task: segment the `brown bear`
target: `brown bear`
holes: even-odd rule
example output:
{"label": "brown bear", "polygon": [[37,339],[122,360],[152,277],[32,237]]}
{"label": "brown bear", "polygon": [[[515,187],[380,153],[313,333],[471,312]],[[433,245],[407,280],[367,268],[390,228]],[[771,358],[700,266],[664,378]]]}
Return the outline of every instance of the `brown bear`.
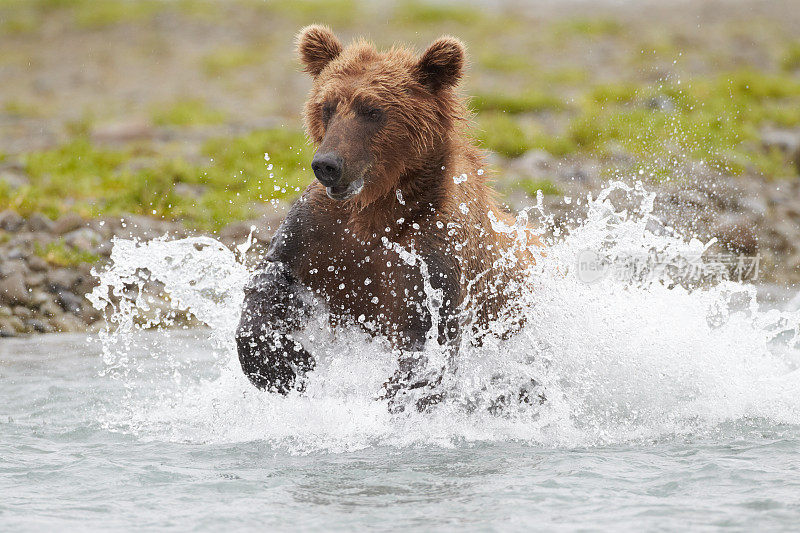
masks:
{"label": "brown bear", "polygon": [[457,348],[465,323],[477,330],[508,314],[523,268],[533,259],[524,246],[515,246],[513,235],[493,229],[491,217],[514,223],[500,208],[483,172],[485,158],[466,133],[470,114],[457,89],[465,63],[465,48],[460,41],[448,35],[435,40],[421,56],[398,46],[382,53],[363,40],[344,47],[328,28],[315,25],[304,28],[296,39],[300,58],[314,82],[303,113],[307,134],[317,148],[311,167],[317,179],[305,189],[273,237],[268,252],[248,285],[236,339],[242,370],[256,387],[284,393],[302,384],[298,378],[315,367],[314,356],[291,337],[303,324],[316,299],[326,304],[335,325],[357,325],[388,338],[401,355],[399,369],[386,385],[385,397],[393,398],[398,390],[424,388],[431,391],[417,406],[420,410],[442,399],[434,389],[441,377],[416,371],[429,330],[438,322],[438,343]]}

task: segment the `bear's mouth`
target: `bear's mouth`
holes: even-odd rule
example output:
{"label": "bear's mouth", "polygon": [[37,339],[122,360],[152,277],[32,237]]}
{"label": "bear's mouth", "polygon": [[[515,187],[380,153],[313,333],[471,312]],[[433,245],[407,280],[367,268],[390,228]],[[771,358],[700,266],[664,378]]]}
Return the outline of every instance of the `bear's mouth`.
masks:
{"label": "bear's mouth", "polygon": [[360,193],[364,185],[364,178],[362,177],[349,183],[346,187],[340,187],[336,186],[332,187],[326,187],[326,192],[329,198],[340,201],[346,200]]}

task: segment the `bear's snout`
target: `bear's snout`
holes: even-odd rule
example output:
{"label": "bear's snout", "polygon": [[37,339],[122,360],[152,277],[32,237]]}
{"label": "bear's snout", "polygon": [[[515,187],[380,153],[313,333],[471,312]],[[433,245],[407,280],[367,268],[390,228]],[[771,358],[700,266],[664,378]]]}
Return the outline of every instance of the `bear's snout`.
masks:
{"label": "bear's snout", "polygon": [[339,183],[342,177],[342,172],[343,162],[342,158],[334,153],[328,153],[322,154],[316,153],[313,159],[311,166],[316,178],[326,187],[336,187]]}

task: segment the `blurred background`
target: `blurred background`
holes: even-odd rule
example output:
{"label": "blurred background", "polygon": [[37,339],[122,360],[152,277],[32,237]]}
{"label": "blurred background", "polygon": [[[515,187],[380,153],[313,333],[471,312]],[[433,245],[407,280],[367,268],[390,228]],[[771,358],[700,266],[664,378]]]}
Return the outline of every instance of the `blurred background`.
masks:
{"label": "blurred background", "polygon": [[228,243],[243,241],[254,224],[258,241],[266,244],[286,205],[314,178],[308,167],[313,150],[303,135],[299,113],[310,83],[296,61],[293,39],[300,27],[313,22],[330,25],[344,42],[364,35],[381,48],[404,42],[420,50],[442,33],[457,35],[469,46],[470,63],[463,91],[471,97],[475,139],[487,150],[497,189],[512,210],[533,203],[538,190],[554,220],[544,231],[567,230],[581,218],[587,194],[596,194],[609,179],[638,180],[657,193],[656,212],[665,225],[704,239],[717,238],[716,250],[762,257],[761,281],[789,287],[800,280],[800,0],[525,2],[491,0],[470,2],[318,0],[304,1],[0,0],[0,335],[85,329],[100,319],[82,296],[94,284],[90,269],[108,260],[113,235],[146,237],[211,233]]}

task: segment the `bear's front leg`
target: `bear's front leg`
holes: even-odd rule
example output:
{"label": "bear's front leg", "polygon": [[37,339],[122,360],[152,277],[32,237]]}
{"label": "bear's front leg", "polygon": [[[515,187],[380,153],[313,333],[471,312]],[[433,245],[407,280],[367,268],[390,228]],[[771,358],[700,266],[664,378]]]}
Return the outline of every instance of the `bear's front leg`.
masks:
{"label": "bear's front leg", "polygon": [[[403,306],[409,310],[419,309],[423,311],[407,322],[414,325],[404,332],[398,364],[398,369],[384,385],[383,399],[388,399],[390,413],[404,412],[406,405],[412,403],[418,412],[427,411],[444,400],[445,394],[441,384],[447,370],[453,371],[460,341],[460,310],[461,300],[460,272],[457,262],[441,252],[423,256],[427,268],[428,280],[436,295],[419,294],[419,301],[404,301]],[[444,351],[444,361],[433,363],[425,352],[425,341],[432,325],[431,311],[438,313],[438,344]],[[436,302],[429,302],[428,298],[433,298]]]}
{"label": "bear's front leg", "polygon": [[299,329],[312,311],[312,298],[308,290],[296,280],[287,266],[279,262],[265,261],[245,288],[245,296],[243,309],[236,335],[238,355],[242,369],[250,381],[259,389],[273,391],[285,394],[295,387],[298,378],[314,368],[315,361],[311,354],[292,338],[292,333]]}

